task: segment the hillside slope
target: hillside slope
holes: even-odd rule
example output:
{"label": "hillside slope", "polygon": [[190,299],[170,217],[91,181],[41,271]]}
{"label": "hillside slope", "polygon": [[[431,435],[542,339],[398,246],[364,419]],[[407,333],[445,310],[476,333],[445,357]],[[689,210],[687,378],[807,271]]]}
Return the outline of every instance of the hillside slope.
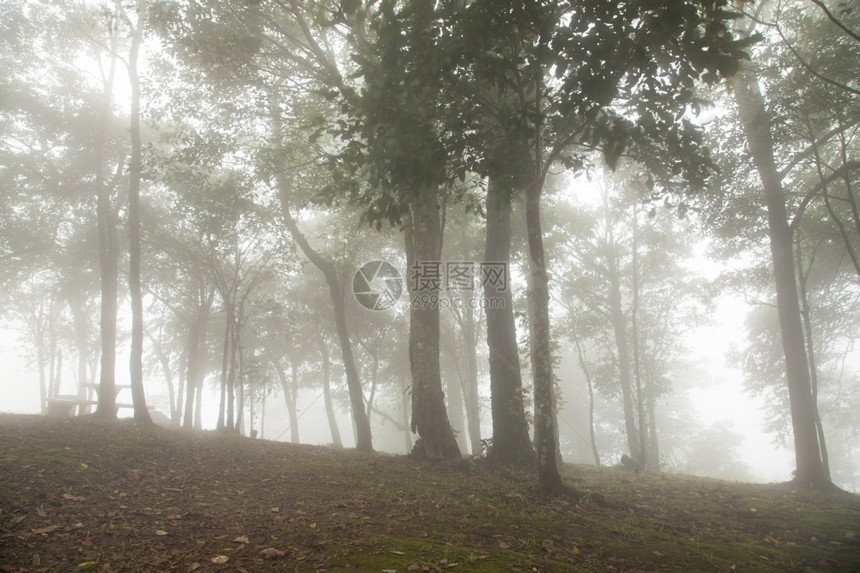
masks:
{"label": "hillside slope", "polygon": [[860,497],[797,491],[786,485],[752,485],[657,473],[634,474],[619,468],[567,467],[564,480],[580,493],[563,499],[538,496],[533,475],[470,461],[432,464],[397,456],[376,455],[223,436],[210,432],[193,434],[156,428],[143,430],[128,422],[108,424],[91,419],[54,419],[35,416],[0,415],[0,571],[448,571],[860,571]]}

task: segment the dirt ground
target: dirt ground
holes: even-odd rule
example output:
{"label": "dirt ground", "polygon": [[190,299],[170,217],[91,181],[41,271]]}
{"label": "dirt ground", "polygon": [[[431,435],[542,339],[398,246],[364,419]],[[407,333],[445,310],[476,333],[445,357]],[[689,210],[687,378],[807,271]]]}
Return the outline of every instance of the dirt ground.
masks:
{"label": "dirt ground", "polygon": [[[579,498],[541,498],[532,475],[475,461],[428,463],[401,457],[277,443],[206,432],[191,433],[80,418],[0,415],[0,572],[145,571],[513,571],[860,571],[860,503],[857,496],[797,493],[782,485],[754,486],[662,474],[641,475],[615,468],[568,467],[564,478],[581,492]],[[595,503],[596,498],[611,500],[610,505]]]}

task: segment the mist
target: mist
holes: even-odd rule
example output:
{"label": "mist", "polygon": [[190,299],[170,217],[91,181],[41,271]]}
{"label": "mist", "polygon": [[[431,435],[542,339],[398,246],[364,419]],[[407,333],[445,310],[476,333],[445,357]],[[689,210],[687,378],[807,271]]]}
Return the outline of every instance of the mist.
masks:
{"label": "mist", "polygon": [[[858,174],[857,80],[844,58],[857,58],[856,35],[833,36],[833,22],[813,7],[793,7],[789,18],[799,52],[768,28],[755,38],[732,19],[694,10],[712,45],[675,48],[677,39],[646,18],[617,14],[629,29],[616,39],[591,6],[552,17],[552,49],[536,36],[514,51],[504,40],[530,16],[512,8],[506,20],[481,2],[439,6],[425,24],[409,10],[390,18],[363,3],[347,3],[318,19],[301,3],[288,12],[267,4],[228,17],[214,4],[199,13],[181,3],[121,4],[9,2],[0,9],[4,87],[0,107],[0,336],[5,373],[0,382],[0,411],[58,417],[128,418],[180,430],[444,459],[472,456],[533,468],[535,459],[614,467],[627,455],[640,470],[704,476],[736,482],[790,482],[860,492],[860,358]],[[632,54],[604,55],[602,49],[642,35],[655,43]],[[559,468],[539,466],[538,479],[544,491],[561,491]],[[856,24],[857,10],[843,13],[846,28]]]}

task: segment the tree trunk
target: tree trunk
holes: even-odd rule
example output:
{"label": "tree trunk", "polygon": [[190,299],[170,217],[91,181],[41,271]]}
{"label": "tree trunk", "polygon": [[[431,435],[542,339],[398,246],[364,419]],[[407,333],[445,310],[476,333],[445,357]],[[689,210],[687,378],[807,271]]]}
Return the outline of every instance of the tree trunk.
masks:
{"label": "tree trunk", "polygon": [[219,414],[216,424],[216,430],[224,430],[226,426],[227,383],[229,364],[229,355],[232,338],[231,332],[233,323],[229,308],[225,317],[225,327],[222,348],[222,364],[220,382]]}
{"label": "tree trunk", "polygon": [[642,361],[640,355],[641,344],[638,320],[640,295],[639,282],[638,255],[638,210],[634,202],[632,222],[631,271],[632,288],[631,319],[631,327],[633,358],[633,370],[636,392],[636,403],[638,422],[639,452],[635,453],[631,452],[638,460],[642,467],[651,467],[648,457],[648,452],[645,411],[645,399],[642,381]]}
{"label": "tree trunk", "polygon": [[[89,381],[88,371],[89,345],[89,335],[90,327],[86,307],[86,296],[84,292],[78,291],[71,294],[68,298],[69,307],[72,315],[74,328],[77,354],[77,396],[82,401],[87,399],[87,385]],[[88,412],[88,406],[82,404],[78,409],[78,414],[81,415]]]}
{"label": "tree trunk", "polygon": [[228,377],[227,382],[227,410],[226,429],[232,431],[236,429],[235,420],[235,391],[237,371],[237,355],[239,344],[239,326],[235,312],[229,314],[232,319],[231,336]]}
{"label": "tree trunk", "polygon": [[554,381],[550,332],[548,279],[540,218],[540,200],[544,178],[538,177],[526,188],[526,220],[529,261],[529,314],[530,348],[534,391],[535,443],[539,482],[542,490],[549,494],[560,493],[563,488],[561,477],[555,404]]}
{"label": "tree trunk", "polygon": [[342,440],[337,423],[336,417],[331,394],[331,372],[329,351],[327,342],[322,334],[318,334],[318,345],[320,349],[322,366],[324,402],[326,413],[332,438],[332,442],[335,447],[339,449],[343,448]]}
{"label": "tree trunk", "polygon": [[297,401],[298,393],[298,376],[297,359],[291,358],[291,380],[292,384],[288,388],[286,384],[286,376],[281,380],[284,385],[285,397],[287,401],[291,423],[290,428],[291,442],[297,444],[300,442],[298,419]]}
{"label": "tree trunk", "polygon": [[171,406],[171,421],[173,426],[178,428],[181,423],[181,416],[183,412],[186,383],[187,381],[187,369],[188,353],[186,348],[180,355],[177,367],[177,386],[175,398],[175,402]]}
{"label": "tree trunk", "polygon": [[646,388],[645,388],[647,403],[648,425],[649,438],[648,443],[649,458],[652,469],[659,469],[660,465],[659,450],[659,443],[657,438],[656,421],[656,408],[653,376],[646,370]]}
{"label": "tree trunk", "polygon": [[195,295],[196,311],[189,328],[188,341],[188,351],[186,383],[186,395],[183,428],[188,429],[199,429],[194,416],[196,400],[202,398],[203,382],[205,374],[206,340],[207,326],[215,291],[208,290],[203,279],[199,279],[198,289]]}
{"label": "tree trunk", "polygon": [[[456,358],[453,357],[454,365],[446,364],[444,373],[445,385],[445,389],[447,400],[447,410],[449,417],[449,422],[455,434],[456,441],[462,453],[469,451],[469,445],[466,440],[467,434],[465,430],[466,424],[466,418],[464,414],[465,403],[464,398],[465,377],[462,370],[456,362]],[[480,449],[475,451],[480,452]]]}
{"label": "tree trunk", "polygon": [[[140,108],[141,92],[138,68],[139,51],[143,36],[143,9],[138,5],[138,24],[133,28],[128,66],[128,73],[131,90],[130,122],[131,154],[129,174],[128,222],[129,228],[129,286],[132,315],[132,324],[130,358],[130,382],[135,422],[150,425],[152,421],[147,407],[143,382],[142,362],[143,348],[143,318],[141,274],[140,201],[142,146],[140,128]],[[127,16],[125,21],[132,25]]]}
{"label": "tree trunk", "polygon": [[[535,454],[529,434],[528,420],[525,415],[521,372],[509,272],[511,241],[511,228],[510,215],[512,198],[510,193],[493,178],[489,178],[486,209],[487,223],[484,262],[488,264],[498,263],[499,266],[486,266],[487,271],[493,268],[504,271],[503,286],[482,276],[486,303],[485,307],[491,393],[491,403],[493,430],[491,456],[504,463],[529,467],[535,464]],[[488,304],[496,299],[501,304]]]}
{"label": "tree trunk", "polygon": [[[345,289],[332,262],[322,257],[309,243],[300,230],[290,211],[290,183],[287,179],[284,171],[278,170],[277,181],[283,217],[289,232],[304,254],[323,274],[327,284],[333,308],[335,323],[345,371],[356,437],[356,450],[369,452],[373,451],[371,427],[366,414],[361,379],[354,355],[346,318]],[[282,121],[277,93],[270,91],[270,114],[273,143],[276,149],[282,145],[283,136]]]}
{"label": "tree trunk", "polygon": [[599,453],[596,445],[595,432],[594,400],[593,383],[591,375],[591,371],[586,360],[585,352],[580,341],[579,335],[574,325],[573,339],[577,353],[578,361],[581,369],[585,377],[588,393],[588,407],[590,444],[595,463],[599,467],[601,464]]}
{"label": "tree trunk", "polygon": [[435,191],[430,189],[419,189],[414,191],[410,204],[410,220],[405,231],[406,248],[409,271],[410,312],[409,353],[412,383],[412,414],[411,429],[421,437],[412,452],[418,456],[433,460],[444,458],[460,458],[460,453],[447,414],[442,386],[439,358],[440,326],[440,311],[438,301],[441,291],[440,279],[435,274],[441,264],[442,232],[440,209]]}
{"label": "tree trunk", "polygon": [[799,276],[799,293],[800,311],[804,330],[809,367],[811,387],[816,429],[821,450],[821,457],[827,479],[832,481],[829,464],[829,459],[823,426],[818,407],[818,381],[811,311],[808,296],[808,275],[803,271],[800,235],[798,231],[795,251]]}
{"label": "tree trunk", "polygon": [[105,177],[105,168],[107,137],[111,115],[112,90],[116,71],[116,53],[118,42],[117,31],[111,33],[110,63],[101,102],[99,139],[96,151],[97,225],[98,229],[100,282],[101,290],[100,326],[101,342],[101,366],[97,409],[95,415],[102,418],[115,419],[117,414],[115,369],[116,361],[116,331],[118,284],[118,265],[119,247],[111,198],[111,191]]}
{"label": "tree trunk", "polygon": [[733,79],[734,93],[750,152],[761,180],[768,217],[768,226],[782,345],[785,357],[786,375],[794,436],[796,463],[795,482],[801,485],[825,488],[832,485],[827,476],[815,423],[815,410],[797,292],[797,284],[793,258],[793,243],[785,206],[785,193],[775,164],[769,116],[755,74],[747,70]]}
{"label": "tree trunk", "polygon": [[409,379],[405,376],[400,376],[401,383],[400,402],[401,416],[403,431],[405,451],[407,453],[411,452],[414,446],[412,439],[412,434],[409,429],[410,393]]}
{"label": "tree trunk", "polygon": [[[623,409],[627,442],[631,457],[639,460],[641,453],[640,442],[634,412],[632,383],[631,378],[631,365],[627,335],[627,322],[621,304],[620,273],[617,253],[613,252],[607,266],[610,274],[609,279],[609,294],[608,298],[611,318],[618,355],[619,380],[621,388]],[[612,241],[611,248],[617,247]]]}
{"label": "tree trunk", "polygon": [[465,369],[462,387],[463,400],[465,406],[467,427],[470,447],[473,455],[479,455],[481,451],[480,412],[478,391],[477,326],[473,309],[468,303],[463,309],[463,333],[465,360]]}

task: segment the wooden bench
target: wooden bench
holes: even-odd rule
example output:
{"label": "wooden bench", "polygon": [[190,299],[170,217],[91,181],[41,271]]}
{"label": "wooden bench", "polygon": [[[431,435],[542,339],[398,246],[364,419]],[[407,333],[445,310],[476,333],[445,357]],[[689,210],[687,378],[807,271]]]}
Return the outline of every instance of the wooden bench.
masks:
{"label": "wooden bench", "polygon": [[[72,395],[67,395],[47,399],[47,415],[55,417],[73,417],[78,406],[97,405],[98,401],[80,399],[76,396]],[[115,408],[133,408],[133,404],[117,403]]]}

